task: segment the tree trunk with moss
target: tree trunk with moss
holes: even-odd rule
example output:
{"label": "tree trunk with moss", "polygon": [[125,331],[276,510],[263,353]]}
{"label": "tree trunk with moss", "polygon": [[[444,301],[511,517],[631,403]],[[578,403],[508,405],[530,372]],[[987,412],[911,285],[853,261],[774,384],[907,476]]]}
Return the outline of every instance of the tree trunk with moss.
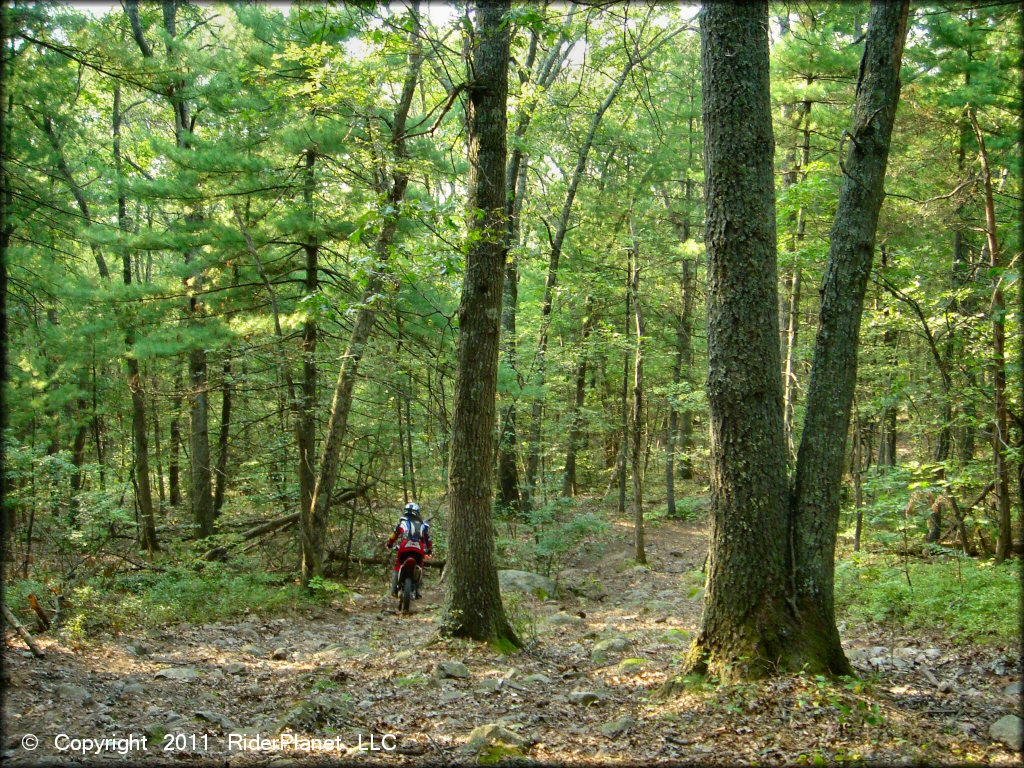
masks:
{"label": "tree trunk with moss", "polygon": [[821,292],[821,307],[805,416],[793,486],[791,544],[792,592],[801,627],[795,650],[813,671],[852,675],[852,669],[842,650],[834,612],[834,561],[840,509],[840,495],[846,444],[856,380],[859,329],[868,278],[871,272],[878,217],[884,197],[884,183],[891,136],[900,90],[899,72],[907,29],[908,2],[895,3],[878,0],[872,3],[868,32],[857,84],[856,99],[837,210],[830,236],[831,245]]}
{"label": "tree trunk with moss", "polygon": [[783,433],[777,303],[775,202],[773,174],[773,139],[769,84],[768,3],[707,3],[701,11],[701,54],[704,88],[703,115],[705,138],[706,215],[705,241],[708,254],[708,394],[711,428],[711,515],[707,586],[701,627],[689,654],[688,668],[727,678],[769,674],[774,663],[785,656],[794,621],[786,605],[787,477]]}
{"label": "tree trunk with moss", "polygon": [[458,374],[454,403],[449,466],[450,534],[447,567],[447,589],[441,624],[441,633],[494,643],[500,647],[515,647],[520,644],[504,613],[498,582],[492,512],[498,359],[504,271],[507,253],[505,225],[506,193],[505,180],[509,34],[507,20],[510,2],[481,2],[477,7],[467,106],[469,165],[467,226],[469,230],[466,270],[459,309]]}

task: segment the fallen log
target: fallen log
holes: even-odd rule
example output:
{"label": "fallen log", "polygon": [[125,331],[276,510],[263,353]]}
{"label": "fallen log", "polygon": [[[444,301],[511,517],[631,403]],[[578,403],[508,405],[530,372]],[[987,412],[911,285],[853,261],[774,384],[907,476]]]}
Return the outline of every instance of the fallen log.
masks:
{"label": "fallen log", "polygon": [[[299,521],[301,514],[297,512],[263,523],[243,532],[236,544],[249,541],[262,535],[286,529],[294,525]],[[365,485],[343,490],[334,497],[333,503],[343,503],[365,495],[371,486]],[[226,559],[229,551],[229,545],[223,545],[212,548],[205,553],[199,558],[205,561],[222,560]]]}
{"label": "fallen log", "polygon": [[34,640],[31,635],[21,624],[5,603],[2,606],[2,612],[5,619],[15,630],[18,634],[26,643],[33,654],[37,658],[44,658],[45,654],[39,647]]}
{"label": "fallen log", "polygon": [[[349,562],[364,565],[393,565],[394,561],[392,558],[379,556],[371,557],[353,555],[347,558]],[[338,552],[328,553],[327,560],[328,563],[343,563],[346,559],[345,554]],[[426,559],[424,562],[424,567],[443,569],[446,563],[445,560]]]}

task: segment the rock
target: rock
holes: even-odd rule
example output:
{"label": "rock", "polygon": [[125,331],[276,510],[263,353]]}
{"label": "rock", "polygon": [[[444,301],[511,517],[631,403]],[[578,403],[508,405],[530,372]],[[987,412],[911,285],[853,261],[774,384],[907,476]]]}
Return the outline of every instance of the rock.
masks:
{"label": "rock", "polygon": [[201,673],[196,669],[192,667],[171,667],[157,672],[154,677],[157,678],[163,678],[172,680],[187,681],[198,679]]}
{"label": "rock", "polygon": [[557,574],[557,583],[559,588],[573,594],[595,600],[601,600],[608,596],[606,591],[599,580],[590,571],[580,568],[565,568]]}
{"label": "rock", "polygon": [[944,680],[939,683],[937,690],[941,693],[950,693],[955,691],[955,687],[953,683],[947,680]]}
{"label": "rock", "polygon": [[57,698],[67,701],[73,702],[80,705],[91,702],[93,698],[91,693],[83,687],[78,685],[66,683],[58,686],[55,691]]}
{"label": "rock", "polygon": [[480,693],[497,693],[503,688],[506,682],[503,678],[486,678],[477,686],[476,691]]}
{"label": "rock", "polygon": [[407,649],[408,650],[402,650],[395,654],[393,658],[397,662],[413,659],[415,656],[415,652],[411,650]]}
{"label": "rock", "polygon": [[248,668],[244,663],[238,662],[234,662],[227,664],[224,668],[224,672],[233,675],[244,673]]}
{"label": "rock", "polygon": [[225,732],[230,732],[238,728],[238,725],[223,714],[207,710],[200,710],[195,712],[195,716],[208,722],[217,724],[221,726]]}
{"label": "rock", "polygon": [[552,683],[552,679],[542,673],[536,673],[524,677],[522,682],[528,684],[539,684],[548,685]]}
{"label": "rock", "polygon": [[604,723],[600,728],[601,733],[606,737],[610,739],[615,739],[623,735],[635,725],[636,721],[631,716],[625,716],[618,719]]}
{"label": "rock", "polygon": [[595,643],[591,651],[591,659],[594,664],[601,665],[607,664],[613,655],[623,652],[630,646],[630,642],[627,638],[621,637],[614,637]]}
{"label": "rock", "polygon": [[542,600],[557,594],[557,586],[554,581],[541,575],[525,571],[513,570],[498,570],[499,585],[502,592],[515,591],[522,592],[534,595]]}
{"label": "rock", "polygon": [[452,678],[465,679],[471,677],[471,672],[465,664],[456,660],[441,661],[437,665],[437,672],[439,677],[444,678]]}
{"label": "rock", "polygon": [[1022,694],[1022,683],[1018,681],[1008,685],[1004,687],[1003,692],[1009,696],[1018,697]]}
{"label": "rock", "polygon": [[618,668],[619,674],[628,675],[636,674],[645,667],[647,663],[646,660],[638,658],[630,658],[619,663]]}
{"label": "rock", "polygon": [[277,735],[286,730],[301,732],[315,732],[322,729],[335,728],[348,720],[351,713],[351,704],[339,697],[328,694],[320,694],[293,706],[272,728]]}
{"label": "rock", "polygon": [[287,660],[289,654],[286,648],[278,648],[272,651],[271,658],[274,660]]}
{"label": "rock", "polygon": [[526,745],[526,740],[510,729],[498,723],[490,723],[476,727],[471,731],[466,745],[466,749],[473,752],[480,752],[496,746],[508,748],[521,755],[520,748]]}
{"label": "rock", "polygon": [[149,655],[150,651],[146,646],[140,643],[129,643],[124,649],[130,654],[139,657]]}
{"label": "rock", "polygon": [[136,682],[132,682],[124,685],[119,694],[119,698],[128,695],[140,695],[146,693],[146,687],[140,683]]}
{"label": "rock", "polygon": [[666,615],[673,614],[676,610],[676,605],[668,601],[655,599],[644,604],[643,609],[645,612],[659,615]]}
{"label": "rock", "polygon": [[929,660],[935,660],[941,657],[942,653],[941,649],[937,648],[928,648],[923,651],[924,656]]}
{"label": "rock", "polygon": [[169,732],[169,728],[166,724],[158,723],[155,723],[144,726],[143,731],[151,742],[160,743]]}
{"label": "rock", "polygon": [[584,619],[574,615],[564,612],[560,612],[550,616],[545,619],[545,623],[553,626],[584,625]]}
{"label": "rock", "polygon": [[571,703],[583,706],[588,706],[601,700],[602,696],[596,692],[584,690],[575,690],[569,693],[568,698]]}
{"label": "rock", "polygon": [[887,653],[888,648],[881,646],[872,646],[874,647],[852,649],[846,654],[850,662],[871,662],[874,658],[878,658]]}
{"label": "rock", "polygon": [[263,650],[258,646],[252,644],[248,644],[241,647],[240,652],[253,656],[260,656],[263,654]]}
{"label": "rock", "polygon": [[684,630],[676,628],[671,628],[661,635],[661,640],[667,642],[683,644],[690,642],[690,633]]}
{"label": "rock", "polygon": [[989,729],[989,735],[993,740],[1003,743],[1015,752],[1020,752],[1024,743],[1024,721],[1019,716],[1012,714],[1007,714],[991,725]]}

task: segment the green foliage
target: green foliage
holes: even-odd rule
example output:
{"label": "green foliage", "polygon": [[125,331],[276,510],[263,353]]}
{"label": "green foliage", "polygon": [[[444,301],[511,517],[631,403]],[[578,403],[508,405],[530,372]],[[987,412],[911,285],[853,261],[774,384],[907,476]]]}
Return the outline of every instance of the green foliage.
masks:
{"label": "green foliage", "polygon": [[836,568],[836,603],[838,615],[852,621],[895,622],[909,629],[929,630],[941,626],[943,636],[961,644],[981,642],[1013,643],[1019,635],[1019,609],[1021,597],[1019,574],[1012,565],[997,566],[956,555],[928,560],[913,560],[905,564],[889,564],[882,555],[866,555],[838,562]]}
{"label": "green foliage", "polygon": [[[173,567],[164,572],[141,572],[108,578],[93,578],[84,583],[64,587],[69,613],[64,629],[72,641],[84,641],[100,633],[119,633],[179,622],[200,623],[239,619],[247,614],[272,614],[314,604],[315,597],[309,597],[296,585],[282,582],[281,576],[259,572],[248,563],[232,567],[210,564],[202,572],[183,567]],[[22,603],[29,592],[46,595],[46,586],[34,580],[17,580],[8,587],[15,604]],[[332,588],[327,594],[338,594]]]}

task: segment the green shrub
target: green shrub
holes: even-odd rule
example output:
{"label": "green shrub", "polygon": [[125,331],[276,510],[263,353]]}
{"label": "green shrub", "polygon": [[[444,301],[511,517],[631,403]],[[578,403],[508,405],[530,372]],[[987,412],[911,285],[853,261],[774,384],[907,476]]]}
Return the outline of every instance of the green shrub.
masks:
{"label": "green shrub", "polygon": [[855,621],[896,622],[910,629],[940,628],[944,635],[959,643],[984,641],[1013,643],[1018,639],[1021,592],[1017,567],[1011,563],[999,567],[960,556],[895,564],[883,561],[879,555],[860,556],[836,564],[836,605],[838,615]]}

